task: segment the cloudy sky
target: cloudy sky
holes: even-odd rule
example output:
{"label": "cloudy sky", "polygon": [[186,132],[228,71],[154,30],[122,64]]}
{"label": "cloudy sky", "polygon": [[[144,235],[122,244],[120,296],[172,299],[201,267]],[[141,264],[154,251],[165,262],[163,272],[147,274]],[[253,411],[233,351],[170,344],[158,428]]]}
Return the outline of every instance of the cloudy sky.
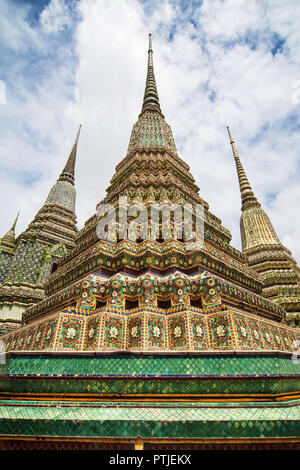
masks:
{"label": "cloudy sky", "polygon": [[[148,32],[153,34],[154,66],[162,110],[173,131],[180,156],[188,163],[199,187],[201,196],[210,203],[210,208],[232,232],[234,246],[240,248],[239,220],[241,203],[236,172],[226,129],[229,124],[254,192],[269,215],[282,242],[291,250],[300,265],[300,220],[299,216],[300,176],[300,4],[299,0],[181,0],[0,0],[0,115],[1,127],[0,150],[0,188],[1,204],[0,235],[7,231],[17,212],[21,211],[17,232],[24,230],[42,205],[63,167],[72,146],[79,124],[83,125],[79,144],[76,174],[78,228],[95,212],[96,204],[103,198],[116,164],[125,156],[132,126],[140,112],[146,73]],[[6,92],[5,105],[3,89],[5,84]]]}

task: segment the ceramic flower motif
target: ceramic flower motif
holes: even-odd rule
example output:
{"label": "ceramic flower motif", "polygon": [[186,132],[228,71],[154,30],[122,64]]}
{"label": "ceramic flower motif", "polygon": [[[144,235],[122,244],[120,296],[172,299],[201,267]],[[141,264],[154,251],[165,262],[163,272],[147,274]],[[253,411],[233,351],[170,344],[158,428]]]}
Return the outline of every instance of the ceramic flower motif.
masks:
{"label": "ceramic flower motif", "polygon": [[241,326],[240,330],[243,337],[246,337],[247,336],[247,332],[245,328],[242,326]]}
{"label": "ceramic flower motif", "polygon": [[76,335],[76,331],[74,327],[69,327],[66,334],[66,338],[70,339],[74,339],[75,335]]}
{"label": "ceramic flower motif", "polygon": [[110,337],[112,338],[116,338],[118,335],[118,329],[115,327],[111,327],[109,331]]}
{"label": "ceramic flower motif", "polygon": [[219,337],[223,337],[225,334],[225,329],[223,325],[219,325],[216,330],[216,332]]}
{"label": "ceramic flower motif", "polygon": [[181,336],[182,332],[182,328],[180,326],[176,326],[174,330],[174,334],[175,338],[177,338]]}
{"label": "ceramic flower motif", "polygon": [[95,333],[95,329],[92,327],[91,327],[88,333],[88,337],[91,338],[93,337]]}
{"label": "ceramic flower motif", "polygon": [[153,336],[157,338],[160,336],[161,331],[159,327],[158,326],[154,326],[153,329]]}
{"label": "ceramic flower motif", "polygon": [[131,335],[132,337],[136,337],[138,333],[138,330],[136,326],[135,326],[133,327],[132,327],[131,331]]}
{"label": "ceramic flower motif", "polygon": [[254,329],[253,332],[254,337],[257,339],[259,338],[259,334],[258,334],[257,330]]}
{"label": "ceramic flower motif", "polygon": [[201,337],[203,334],[203,330],[201,326],[199,325],[197,325],[196,328],[196,335],[197,337]]}

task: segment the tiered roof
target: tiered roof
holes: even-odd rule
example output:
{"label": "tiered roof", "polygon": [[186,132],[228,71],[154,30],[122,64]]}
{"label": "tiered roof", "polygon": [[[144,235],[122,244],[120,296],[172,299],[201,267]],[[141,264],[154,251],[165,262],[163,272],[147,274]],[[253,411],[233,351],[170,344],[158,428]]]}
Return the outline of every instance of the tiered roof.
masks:
{"label": "tiered roof", "polygon": [[253,192],[237,151],[234,141],[228,128],[229,137],[236,165],[240,188],[242,204],[242,213],[240,221],[241,235],[243,252],[247,257],[250,267],[254,270],[259,273],[264,283],[263,295],[279,304],[289,312],[289,318],[298,321],[300,318],[300,272],[295,260],[292,256],[292,252],[282,245],[272,224],[268,216],[259,203]]}

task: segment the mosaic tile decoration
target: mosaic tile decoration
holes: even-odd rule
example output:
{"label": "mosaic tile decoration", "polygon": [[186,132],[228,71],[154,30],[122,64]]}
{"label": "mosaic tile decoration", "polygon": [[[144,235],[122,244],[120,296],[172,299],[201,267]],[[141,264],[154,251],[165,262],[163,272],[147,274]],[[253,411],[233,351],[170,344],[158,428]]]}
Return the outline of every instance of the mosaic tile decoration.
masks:
{"label": "mosaic tile decoration", "polygon": [[0,400],[0,434],[18,436],[43,436],[120,437],[171,437],[218,438],[222,437],[231,438],[255,438],[296,437],[300,435],[300,406],[298,400],[276,404],[266,402],[259,405],[249,402],[246,408],[242,403],[216,405],[212,403],[201,405],[192,402],[184,404],[175,402],[162,404],[111,402],[89,404],[77,403],[55,402],[38,404],[34,402]]}
{"label": "mosaic tile decoration", "polygon": [[190,377],[207,376],[217,377],[236,376],[244,377],[251,376],[297,376],[300,372],[300,364],[292,361],[290,355],[284,356],[279,354],[271,355],[267,353],[258,353],[250,355],[221,354],[181,355],[159,355],[152,354],[148,355],[107,355],[87,356],[61,354],[51,355],[44,354],[30,355],[20,352],[8,357],[6,364],[0,364],[0,375],[25,375],[32,376],[36,375],[75,376],[135,376],[138,370],[140,376],[170,376],[179,377],[186,376]]}
{"label": "mosaic tile decoration", "polygon": [[[109,300],[110,305],[123,305],[127,296],[138,298],[140,304],[150,304],[155,305],[157,296],[165,296],[170,293],[172,305],[189,304],[190,296],[201,296],[203,305],[207,306],[221,304],[221,297],[234,299],[250,305],[259,312],[264,311],[276,318],[284,317],[284,311],[279,305],[264,298],[258,294],[229,281],[223,279],[203,269],[199,271],[195,274],[186,274],[178,270],[174,273],[162,275],[149,273],[134,276],[121,273],[112,274],[112,277],[102,276],[96,273],[85,276],[84,280],[78,281],[68,279],[69,286],[64,288],[63,276],[61,276],[55,288],[46,286],[46,299],[38,304],[27,309],[23,316],[25,322],[39,315],[39,314],[73,299],[77,300],[77,307],[94,310],[97,298]],[[146,260],[151,265],[153,261],[149,256]],[[128,262],[127,257],[122,256],[122,260]],[[135,266],[135,261],[131,261],[130,265]],[[95,264],[88,263],[89,269]],[[80,274],[84,272],[83,268],[80,268]],[[106,245],[101,245],[101,250]],[[195,255],[191,252],[190,257]],[[145,256],[148,251],[144,251]],[[115,266],[114,271],[117,267],[115,262]]]}
{"label": "mosaic tile decoration", "polygon": [[207,351],[212,350],[243,351],[280,351],[293,353],[297,352],[297,346],[300,334],[296,329],[274,321],[265,319],[238,309],[222,305],[206,309],[181,305],[164,309],[149,305],[128,310],[118,306],[109,305],[100,309],[96,313],[90,312],[85,309],[69,308],[64,311],[18,329],[2,337],[7,351],[45,350],[62,351],[83,351],[88,350],[102,351],[135,350],[159,352],[166,351]]}
{"label": "mosaic tile decoration", "polygon": [[6,363],[0,365],[0,438],[7,437],[13,442],[18,437],[45,441],[49,438],[109,439],[129,438],[208,439],[272,440],[300,441],[300,374],[297,345],[300,338],[299,331],[286,325],[286,309],[299,315],[300,291],[299,273],[290,252],[281,245],[269,219],[254,196],[231,137],[241,187],[243,210],[241,229],[244,253],[230,246],[231,235],[202,198],[189,167],[178,155],[171,128],[165,120],[160,107],[153,69],[153,52],[150,38],[145,93],[141,113],[133,127],[126,156],[117,166],[102,203],[109,203],[118,209],[118,196],[126,196],[129,203],[142,202],[148,209],[154,202],[163,203],[167,200],[180,205],[203,205],[203,246],[189,250],[190,232],[178,240],[172,239],[178,225],[173,217],[170,240],[162,241],[162,223],[157,223],[159,241],[149,239],[137,242],[120,238],[119,211],[116,222],[117,231],[112,242],[97,239],[96,226],[100,218],[95,213],[78,233],[76,228],[74,174],[78,135],[66,166],[50,192],[45,203],[25,232],[16,239],[13,233],[0,241],[0,283],[9,282],[0,286],[0,307],[6,303],[27,306],[22,318],[23,326],[2,336],[6,351]]}
{"label": "mosaic tile decoration", "polygon": [[91,356],[66,355],[66,351],[58,355],[30,355],[21,352],[8,358],[6,364],[0,364],[0,389],[2,393],[28,393],[39,394],[43,393],[58,394],[63,390],[65,394],[102,394],[132,395],[141,394],[154,395],[178,394],[186,396],[190,394],[247,394],[273,394],[300,393],[300,365],[292,361],[290,356],[259,354],[248,356],[239,356],[235,353],[230,355],[199,355],[195,356],[165,355],[126,355],[122,354]]}
{"label": "mosaic tile decoration", "polygon": [[[153,399],[172,395],[183,397],[189,396],[211,396],[218,395],[222,397],[226,395],[260,396],[265,395],[299,395],[300,382],[298,378],[286,376],[262,377],[228,377],[216,376],[206,378],[202,376],[190,377],[186,376],[168,377],[159,376],[155,377],[141,376],[137,372],[131,376],[125,377],[120,367],[115,367],[115,373],[109,377],[95,376],[91,374],[81,377],[66,373],[64,377],[58,376],[55,372],[51,375],[29,376],[24,375],[4,377],[0,377],[1,394],[18,395],[27,394],[40,396],[41,394],[56,395],[67,394],[71,396],[92,396],[96,397],[111,396],[119,397],[126,396],[135,397],[147,395]],[[56,367],[52,365],[54,372]],[[142,366],[142,362],[137,365]]]}

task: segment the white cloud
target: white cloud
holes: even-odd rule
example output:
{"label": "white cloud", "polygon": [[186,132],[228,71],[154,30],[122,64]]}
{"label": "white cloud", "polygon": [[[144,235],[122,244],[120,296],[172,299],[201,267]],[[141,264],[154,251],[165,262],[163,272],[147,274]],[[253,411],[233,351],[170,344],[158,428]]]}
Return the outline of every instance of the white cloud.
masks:
{"label": "white cloud", "polygon": [[[83,124],[79,146],[76,176],[77,198],[77,214],[80,228],[95,209],[96,205],[104,196],[117,163],[125,156],[131,129],[140,111],[146,74],[147,32],[153,32],[154,64],[161,105],[167,120],[172,127],[181,157],[190,164],[201,194],[209,203],[212,210],[233,233],[233,245],[240,247],[239,223],[240,198],[236,172],[225,125],[230,124],[236,144],[254,190],[269,215],[282,241],[289,247],[300,263],[298,207],[299,189],[299,136],[293,129],[292,114],[299,115],[299,106],[292,104],[292,82],[300,78],[300,64],[298,55],[300,36],[297,19],[298,2],[289,0],[282,6],[277,2],[225,0],[204,1],[202,5],[194,8],[189,4],[185,12],[180,7],[180,2],[157,2],[82,0],[77,5],[82,20],[75,26],[71,11],[63,0],[52,0],[41,16],[40,25],[32,27],[27,24],[25,11],[14,18],[6,14],[7,44],[22,55],[32,49],[43,57],[39,67],[48,66],[48,76],[36,77],[34,90],[24,71],[24,58],[16,57],[11,67],[20,74],[18,95],[8,104],[0,108],[1,117],[6,131],[1,151],[2,165],[10,170],[17,167],[22,171],[36,172],[40,179],[28,187],[20,184],[15,174],[0,173],[1,193],[8,201],[3,210],[0,231],[6,231],[16,211],[21,207],[20,229],[24,229],[41,205],[63,166],[79,123]],[[75,28],[72,45],[76,53],[74,57],[69,43],[57,43],[57,35]],[[286,40],[281,53],[271,54],[278,38]],[[52,58],[51,42],[55,41],[57,58]],[[19,24],[17,33],[8,19]]]}
{"label": "white cloud", "polygon": [[204,30],[212,41],[217,41],[221,39],[234,40],[249,28],[255,30],[262,26],[263,20],[261,12],[260,2],[243,0],[228,0],[224,2],[217,0],[204,0],[201,10],[202,20],[201,25]]}
{"label": "white cloud", "polygon": [[70,12],[68,7],[64,0],[52,0],[44,9],[41,13],[40,18],[40,22],[42,26],[46,31],[51,33],[56,32],[71,25]]}

